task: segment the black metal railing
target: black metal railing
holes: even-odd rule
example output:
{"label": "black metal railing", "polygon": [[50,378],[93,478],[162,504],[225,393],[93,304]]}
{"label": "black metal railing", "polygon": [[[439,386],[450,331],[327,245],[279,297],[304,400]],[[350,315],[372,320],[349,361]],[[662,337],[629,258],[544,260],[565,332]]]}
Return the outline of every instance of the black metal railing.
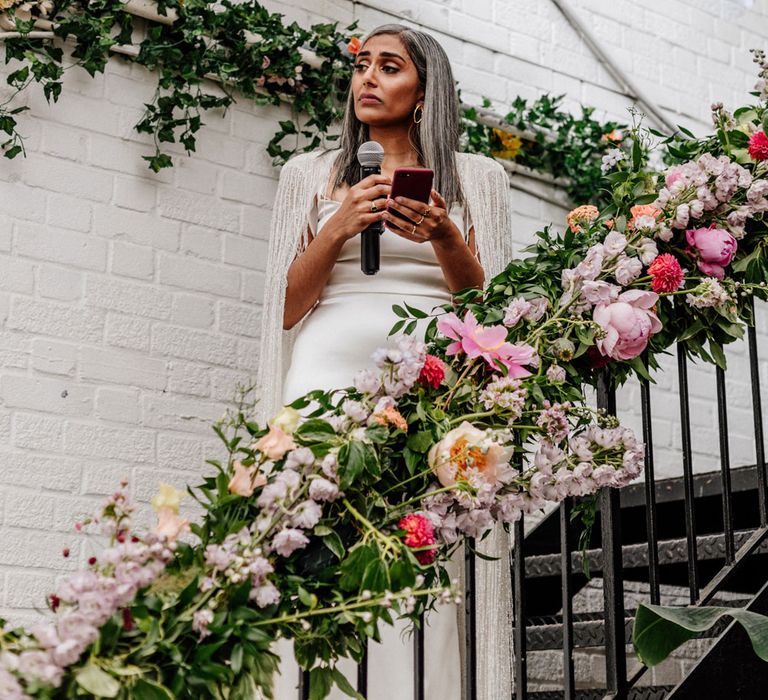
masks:
{"label": "black metal railing", "polygon": [[[715,475],[694,475],[687,352],[683,343],[677,346],[677,356],[681,452],[681,478],[659,480],[656,476],[653,440],[651,386],[647,380],[640,380],[640,408],[645,456],[644,482],[632,486],[631,505],[644,508],[642,539],[629,542],[622,538],[622,505],[630,502],[629,496],[615,489],[604,489],[599,500],[600,536],[593,533],[588,552],[577,552],[575,527],[571,517],[575,501],[568,497],[551,516],[553,526],[546,531],[551,554],[543,554],[526,540],[524,518],[512,525],[513,547],[510,572],[513,592],[514,699],[523,700],[534,697],[574,700],[578,697],[626,699],[647,669],[640,667],[629,678],[627,649],[634,611],[625,610],[625,571],[644,572],[649,603],[660,604],[664,566],[677,562],[676,585],[686,587],[691,605],[704,605],[731,583],[754,554],[768,555],[768,471],[766,467],[757,339],[754,325],[746,330],[752,405],[755,460],[754,468],[733,470],[731,464],[725,370],[715,368],[719,457],[719,485],[712,484]],[[475,554],[471,545],[465,548],[464,575],[465,594],[463,700],[491,700],[479,697],[476,670],[477,635],[475,603]],[[529,689],[530,652],[552,648],[552,639],[562,651],[563,671],[558,690],[538,693]],[[605,659],[604,688],[577,691],[574,657],[577,647],[602,645]],[[547,576],[557,581],[562,596],[552,595],[554,588],[544,589],[550,606],[556,598],[560,609],[547,610],[547,641],[530,635],[530,619],[543,612],[533,610],[536,582]],[[598,614],[574,614],[574,596],[587,580],[580,568],[586,565],[603,580],[603,610]],[[425,700],[425,642],[423,620],[413,637],[413,700]],[[756,491],[755,522],[749,528],[737,527],[734,506],[734,477],[740,493]],[[720,498],[717,510],[723,528],[712,533],[711,516],[702,533],[697,527],[697,498]],[[670,540],[667,521],[660,520],[660,509],[668,509],[673,487],[679,494],[683,524],[681,536]],[[605,374],[598,379],[597,405],[611,414],[616,415],[616,395]],[[367,656],[357,670],[357,690],[367,698]],[[298,692],[302,700],[309,698],[309,675],[302,672]],[[672,686],[659,687],[647,697],[665,697]],[[760,587],[768,580],[768,567],[764,567]],[[553,547],[559,537],[559,550]]]}

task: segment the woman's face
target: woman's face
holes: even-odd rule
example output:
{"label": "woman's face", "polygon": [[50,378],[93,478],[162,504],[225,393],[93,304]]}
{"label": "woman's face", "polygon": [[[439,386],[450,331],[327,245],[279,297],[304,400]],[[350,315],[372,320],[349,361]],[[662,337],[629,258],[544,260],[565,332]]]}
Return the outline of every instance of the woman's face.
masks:
{"label": "woman's face", "polygon": [[397,35],[384,34],[373,37],[363,45],[356,58],[351,87],[354,102],[355,114],[360,121],[370,126],[385,126],[410,120],[416,104],[423,99],[424,91],[420,88],[416,68],[402,43]]}

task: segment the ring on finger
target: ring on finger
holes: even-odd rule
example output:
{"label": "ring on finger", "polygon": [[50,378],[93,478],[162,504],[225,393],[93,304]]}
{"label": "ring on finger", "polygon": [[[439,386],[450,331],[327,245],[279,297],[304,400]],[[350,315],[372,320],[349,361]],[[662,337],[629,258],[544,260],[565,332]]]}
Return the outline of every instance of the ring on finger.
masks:
{"label": "ring on finger", "polygon": [[417,226],[417,224],[413,224],[412,227],[410,234],[413,235],[415,235],[416,230]]}
{"label": "ring on finger", "polygon": [[379,210],[374,200],[371,203],[371,213],[375,213],[379,211]]}
{"label": "ring on finger", "polygon": [[424,221],[425,217],[426,216],[422,215],[419,221],[416,222],[416,224],[417,226],[421,224]]}
{"label": "ring on finger", "polygon": [[423,213],[423,217],[429,217],[430,215],[431,210],[430,207],[427,207]]}

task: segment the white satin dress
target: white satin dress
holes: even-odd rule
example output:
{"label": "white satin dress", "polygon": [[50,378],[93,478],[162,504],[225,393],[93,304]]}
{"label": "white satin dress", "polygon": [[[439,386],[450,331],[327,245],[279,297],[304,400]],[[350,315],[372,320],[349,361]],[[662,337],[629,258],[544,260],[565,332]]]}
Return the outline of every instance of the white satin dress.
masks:
{"label": "white satin dress", "polygon": [[[365,276],[360,269],[361,238],[356,236],[345,243],[319,301],[304,319],[294,345],[290,366],[283,385],[283,402],[288,403],[314,389],[344,388],[350,386],[357,370],[373,366],[369,356],[376,348],[387,345],[387,333],[398,319],[392,310],[393,305],[405,302],[427,312],[452,300],[431,243],[414,243],[386,229],[380,239],[380,271],[375,275]],[[368,668],[368,700],[409,700],[414,697],[413,678],[413,642],[404,623],[398,622],[395,626],[381,625],[383,643],[369,645]],[[447,604],[429,616],[425,633],[426,700],[461,700],[460,660],[456,608]],[[288,643],[282,641],[278,647],[281,658],[281,672],[275,683],[277,700],[296,700],[298,669]],[[336,213],[340,203],[317,192],[317,226],[310,225],[313,236],[322,236],[323,225]],[[449,215],[465,236],[472,224],[465,219],[463,206],[454,205]],[[339,665],[354,687],[356,676],[355,664],[345,660]],[[342,700],[348,697],[335,687],[328,698]]]}

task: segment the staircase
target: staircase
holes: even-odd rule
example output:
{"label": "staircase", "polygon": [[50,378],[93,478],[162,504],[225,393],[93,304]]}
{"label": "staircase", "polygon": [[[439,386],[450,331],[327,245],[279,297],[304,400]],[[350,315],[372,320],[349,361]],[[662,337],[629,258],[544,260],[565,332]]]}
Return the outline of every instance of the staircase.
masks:
{"label": "staircase", "polygon": [[[533,700],[625,698],[721,700],[764,700],[768,695],[768,665],[757,658],[740,626],[733,628],[727,620],[677,650],[667,661],[649,671],[634,656],[631,645],[618,644],[626,669],[626,686],[608,691],[603,550],[601,546],[601,521],[595,523],[586,557],[590,578],[583,573],[585,555],[572,551],[570,557],[571,614],[563,620],[563,558],[559,546],[565,533],[570,543],[577,542],[582,525],[571,522],[564,533],[560,508],[538,523],[526,536],[522,547],[524,566],[521,594],[524,602],[525,640],[524,677],[518,667],[516,697]],[[730,496],[733,524],[734,564],[726,565],[728,546],[724,519],[722,478],[720,472],[692,476],[692,511],[696,527],[694,540],[687,533],[686,486],[684,477],[655,482],[655,537],[649,537],[646,483],[635,484],[617,493],[620,557],[624,640],[631,641],[635,612],[640,602],[658,602],[663,605],[687,605],[708,595],[708,604],[739,607],[747,605],[768,614],[768,529],[762,526],[758,471],[755,466],[730,469]],[[699,585],[722,579],[724,585],[692,590],[691,571]],[[564,638],[568,640],[569,652],[564,653]],[[695,557],[690,556],[695,541]]]}

